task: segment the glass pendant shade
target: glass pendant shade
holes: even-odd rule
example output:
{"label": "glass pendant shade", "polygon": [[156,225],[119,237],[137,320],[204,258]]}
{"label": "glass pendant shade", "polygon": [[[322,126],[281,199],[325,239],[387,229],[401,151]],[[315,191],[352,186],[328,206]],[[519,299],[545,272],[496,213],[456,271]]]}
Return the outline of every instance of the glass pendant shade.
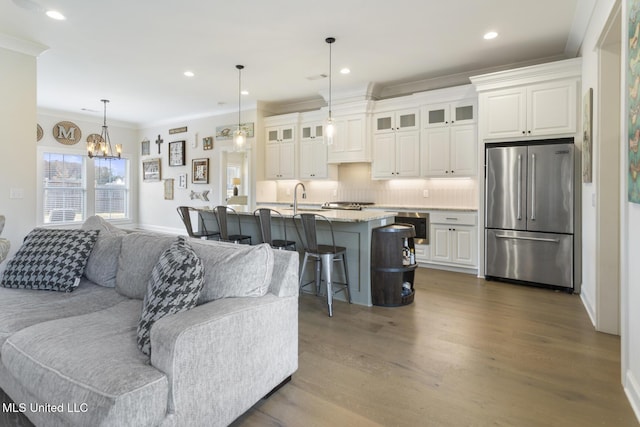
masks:
{"label": "glass pendant shade", "polygon": [[325,131],[324,133],[325,137],[325,141],[327,145],[332,145],[334,141],[335,129],[335,123],[332,117],[330,115],[325,122]]}
{"label": "glass pendant shade", "polygon": [[240,151],[244,149],[246,142],[246,136],[244,131],[240,128],[238,128],[233,134],[233,139],[234,147],[236,151]]}

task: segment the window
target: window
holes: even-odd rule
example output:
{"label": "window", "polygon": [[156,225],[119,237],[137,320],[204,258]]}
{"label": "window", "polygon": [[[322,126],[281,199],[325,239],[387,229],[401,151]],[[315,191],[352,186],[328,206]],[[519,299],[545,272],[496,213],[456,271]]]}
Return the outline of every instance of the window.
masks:
{"label": "window", "polygon": [[121,219],[128,218],[128,186],[127,159],[102,159],[94,158],[95,174],[95,215],[99,215],[106,219]]}
{"label": "window", "polygon": [[54,153],[44,153],[43,178],[43,187],[44,191],[43,198],[43,223],[60,222],[81,222],[85,220],[86,194],[85,165],[85,156]]}
{"label": "window", "polygon": [[[42,152],[42,224],[69,223],[82,223],[88,217],[92,215],[99,215],[106,219],[128,219],[130,202],[129,179],[129,161],[125,159],[100,159],[94,158],[91,162],[84,154],[56,152]],[[93,181],[93,186],[86,185]]]}

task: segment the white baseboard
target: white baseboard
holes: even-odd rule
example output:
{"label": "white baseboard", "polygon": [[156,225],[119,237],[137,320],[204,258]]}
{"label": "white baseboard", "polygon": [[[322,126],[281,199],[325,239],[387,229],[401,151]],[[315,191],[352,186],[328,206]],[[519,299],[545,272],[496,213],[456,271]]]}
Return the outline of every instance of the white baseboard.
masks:
{"label": "white baseboard", "polygon": [[596,325],[596,322],[595,307],[592,302],[593,301],[590,301],[586,293],[581,291],[580,296],[581,300],[590,319],[595,329]]}
{"label": "white baseboard", "polygon": [[640,423],[640,382],[635,378],[634,374],[631,370],[627,370],[625,377],[624,389],[625,393],[638,420]]}
{"label": "white baseboard", "polygon": [[435,264],[423,262],[419,262],[419,267],[435,269],[462,273],[469,274],[477,276],[478,270],[472,267],[468,268],[455,266],[440,264]]}

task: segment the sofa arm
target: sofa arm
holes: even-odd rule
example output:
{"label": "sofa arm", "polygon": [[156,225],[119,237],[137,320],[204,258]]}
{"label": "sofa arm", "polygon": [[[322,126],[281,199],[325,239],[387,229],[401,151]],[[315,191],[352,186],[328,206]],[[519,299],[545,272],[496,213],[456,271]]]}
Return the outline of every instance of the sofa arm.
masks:
{"label": "sofa arm", "polygon": [[229,298],[212,301],[185,312],[165,317],[157,321],[151,329],[151,364],[166,374],[169,382],[169,397],[168,410],[177,425],[227,425],[244,412],[295,371],[298,366],[298,297],[277,297],[271,294],[258,298]]}

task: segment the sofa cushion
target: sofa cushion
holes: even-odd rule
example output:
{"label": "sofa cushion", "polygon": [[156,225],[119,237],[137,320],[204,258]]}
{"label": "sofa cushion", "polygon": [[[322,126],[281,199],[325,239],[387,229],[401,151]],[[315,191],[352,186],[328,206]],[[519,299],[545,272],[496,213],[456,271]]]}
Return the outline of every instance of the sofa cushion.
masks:
{"label": "sofa cushion", "polygon": [[98,235],[98,230],[53,229],[35,228],[25,238],[23,244],[8,264],[2,276],[2,286],[11,288],[49,290],[71,292],[79,284],[88,259]]}
{"label": "sofa cushion", "polygon": [[205,283],[197,303],[202,304],[219,298],[236,297],[255,297],[264,296],[269,288],[274,266],[273,251],[267,243],[253,246],[241,245],[231,243],[217,242],[195,239],[190,239],[191,245],[205,267]]}
{"label": "sofa cushion", "polygon": [[175,240],[175,236],[168,236],[157,234],[138,232],[126,234],[122,239],[122,244],[118,262],[118,269],[116,277],[116,291],[125,296],[141,300],[144,298],[151,273],[160,256],[169,246]]}
{"label": "sofa cushion", "polygon": [[87,219],[81,228],[84,230],[99,230],[99,234],[95,244],[85,267],[84,276],[98,285],[109,287],[115,287],[119,256],[121,247],[122,239],[126,232],[114,226],[99,216],[92,216]]}
{"label": "sofa cushion", "polygon": [[165,316],[187,310],[196,306],[197,301],[204,282],[204,266],[189,244],[181,237],[162,253],[157,263],[153,269],[146,294],[144,298],[142,313],[137,332],[137,343],[140,350],[147,355],[151,354],[150,341],[150,330],[155,321]]}
{"label": "sofa cushion", "polygon": [[45,322],[25,329],[9,337],[2,347],[2,361],[8,372],[41,403],[73,405],[77,408],[85,408],[86,412],[64,411],[57,414],[65,420],[65,425],[108,426],[158,426],[166,415],[168,396],[168,381],[164,374],[149,364],[149,359],[139,351],[136,345],[136,329],[140,315],[142,302],[138,300],[126,300],[110,308],[85,315]]}
{"label": "sofa cushion", "polygon": [[80,315],[110,307],[128,299],[111,289],[95,285],[84,277],[79,285],[72,293],[44,292],[28,289],[16,289],[0,288],[0,346],[7,337],[22,329],[45,321]]}

